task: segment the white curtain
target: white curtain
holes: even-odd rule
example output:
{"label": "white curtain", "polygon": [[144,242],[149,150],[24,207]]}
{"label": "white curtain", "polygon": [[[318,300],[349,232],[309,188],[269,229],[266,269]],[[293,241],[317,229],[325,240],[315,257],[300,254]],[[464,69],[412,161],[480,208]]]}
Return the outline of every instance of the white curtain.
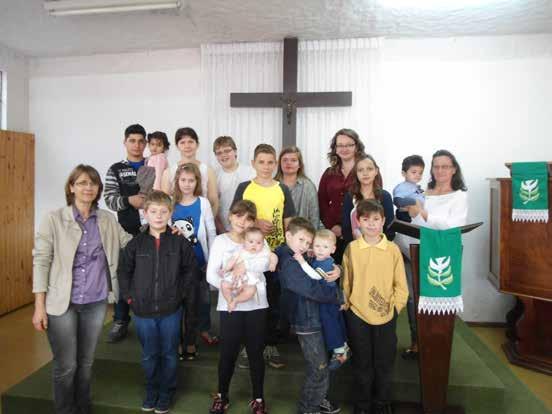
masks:
{"label": "white curtain", "polygon": [[[281,145],[281,108],[230,108],[230,92],[277,92],[282,90],[283,42],[273,42],[271,43],[242,43],[201,45],[201,56],[204,98],[206,104],[205,113],[207,135],[211,144],[217,136],[228,135],[233,137],[238,147],[238,157],[243,164],[250,161],[256,145],[263,142],[273,145],[279,152]],[[218,163],[210,150],[210,164],[214,166]]]}
{"label": "white curtain", "polygon": [[[311,108],[299,108],[297,120],[297,144],[304,154],[307,175],[317,184],[320,176],[328,164],[326,156],[331,138],[338,129],[351,128],[358,132],[369,151],[376,150],[374,138],[377,134],[375,110],[377,103],[382,39],[342,39],[344,40],[299,41],[298,78],[298,91],[304,92],[353,91],[353,105],[349,107]],[[279,151],[281,147],[281,109],[230,108],[230,92],[281,92],[283,79],[282,69],[283,51],[283,42],[269,43],[247,43],[202,45],[202,66],[206,107],[207,131],[210,141],[220,135],[230,135],[237,141],[240,159],[243,163],[251,159],[254,147],[261,142],[272,144]],[[217,162],[211,157],[212,165]]]}

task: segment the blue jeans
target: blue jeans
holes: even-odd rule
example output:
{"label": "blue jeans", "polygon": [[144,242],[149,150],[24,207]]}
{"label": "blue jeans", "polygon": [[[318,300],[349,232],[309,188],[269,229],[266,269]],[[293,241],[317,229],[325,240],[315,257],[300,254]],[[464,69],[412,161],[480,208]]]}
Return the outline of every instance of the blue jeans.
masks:
{"label": "blue jeans", "polygon": [[95,350],[101,331],[106,313],[107,305],[106,301],[81,305],[71,304],[65,313],[58,316],[48,315],[48,325],[47,334],[53,354],[53,385],[55,409],[57,414],[89,413],[91,404],[90,391],[90,383]]}
{"label": "blue jeans", "polygon": [[[340,305],[326,303],[322,303],[319,305],[320,319],[327,350],[332,352],[337,348],[343,347],[346,341],[346,328],[343,313],[340,309]],[[337,290],[337,286],[335,282],[331,282],[327,285],[332,286]]]}
{"label": "blue jeans", "polygon": [[155,318],[144,318],[135,315],[135,324],[139,340],[142,346],[142,364],[146,378],[146,401],[154,404],[157,400],[162,404],[169,404],[173,397],[176,390],[178,359],[178,348],[180,336],[180,326],[182,315],[182,307],[175,312],[166,316]]}
{"label": "blue jeans", "polygon": [[325,345],[323,336],[321,332],[297,335],[306,363],[306,370],[305,381],[302,388],[298,409],[300,413],[309,412],[319,412],[322,400],[326,397],[329,387],[329,381],[328,356]]}
{"label": "blue jeans", "polygon": [[113,320],[119,322],[123,322],[128,323],[130,320],[130,307],[128,303],[123,299],[118,300],[114,305],[114,311]]}

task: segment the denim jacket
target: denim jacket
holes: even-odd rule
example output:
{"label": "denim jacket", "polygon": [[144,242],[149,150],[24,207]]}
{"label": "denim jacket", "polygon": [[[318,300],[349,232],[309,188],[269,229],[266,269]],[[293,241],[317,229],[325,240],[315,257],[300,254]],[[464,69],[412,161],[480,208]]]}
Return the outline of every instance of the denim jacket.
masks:
{"label": "denim jacket", "polygon": [[321,330],[321,326],[319,310],[319,303],[325,303],[340,304],[342,302],[338,296],[335,288],[330,286],[323,280],[313,280],[302,270],[300,265],[293,257],[293,251],[285,244],[278,247],[275,252],[278,257],[278,274],[281,286],[281,299],[280,304],[282,312],[288,320],[291,326],[298,332],[315,332]]}

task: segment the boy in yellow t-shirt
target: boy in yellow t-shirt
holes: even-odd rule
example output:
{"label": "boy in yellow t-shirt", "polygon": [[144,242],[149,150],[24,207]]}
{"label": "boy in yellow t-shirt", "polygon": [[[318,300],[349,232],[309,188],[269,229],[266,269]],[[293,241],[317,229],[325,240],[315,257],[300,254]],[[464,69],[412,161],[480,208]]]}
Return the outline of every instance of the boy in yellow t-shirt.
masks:
{"label": "boy in yellow t-shirt", "polygon": [[390,402],[392,373],[397,344],[396,327],[397,315],[407,302],[408,292],[403,260],[398,246],[388,240],[382,232],[385,218],[383,208],[378,201],[365,199],[358,203],[356,213],[359,221],[362,237],[349,244],[343,256],[343,286],[349,342],[352,353],[352,364],[356,386],[355,414],[377,413],[392,414],[392,409]]}
{"label": "boy in yellow t-shirt", "polygon": [[259,144],[254,151],[254,157],[252,165],[257,175],[252,180],[241,183],[237,187],[233,202],[244,199],[252,201],[256,205],[257,211],[257,220],[256,224],[262,231],[272,251],[281,244],[285,242],[285,228],[291,219],[295,214],[295,210],[289,189],[283,184],[272,179],[277,166],[276,150],[270,145],[266,144]]}
{"label": "boy in yellow t-shirt", "polygon": [[[239,184],[236,190],[233,203],[239,200],[250,200],[255,204],[257,211],[257,217],[256,226],[261,229],[269,246],[273,250],[285,241],[285,230],[290,220],[295,214],[295,210],[289,189],[283,184],[273,179],[277,164],[276,150],[270,145],[266,144],[259,144],[255,149],[252,164],[257,176],[251,180]],[[268,364],[275,368],[280,368],[284,366],[276,347],[280,334],[278,329],[279,311],[280,284],[276,273],[266,272],[267,294],[269,305],[265,354]],[[246,367],[246,356],[243,352],[238,366]]]}

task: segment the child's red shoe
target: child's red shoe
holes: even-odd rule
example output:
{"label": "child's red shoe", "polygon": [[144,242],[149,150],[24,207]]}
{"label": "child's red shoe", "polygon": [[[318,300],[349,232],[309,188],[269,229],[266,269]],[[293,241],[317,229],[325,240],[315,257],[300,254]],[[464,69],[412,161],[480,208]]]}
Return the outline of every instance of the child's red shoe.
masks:
{"label": "child's red shoe", "polygon": [[251,413],[254,414],[268,414],[264,400],[260,400],[260,401],[255,399],[255,400],[250,401],[249,406],[251,409]]}
{"label": "child's red shoe", "polygon": [[213,397],[213,402],[209,412],[209,414],[225,414],[229,406],[229,402],[228,399],[223,399],[220,394],[215,394]]}

